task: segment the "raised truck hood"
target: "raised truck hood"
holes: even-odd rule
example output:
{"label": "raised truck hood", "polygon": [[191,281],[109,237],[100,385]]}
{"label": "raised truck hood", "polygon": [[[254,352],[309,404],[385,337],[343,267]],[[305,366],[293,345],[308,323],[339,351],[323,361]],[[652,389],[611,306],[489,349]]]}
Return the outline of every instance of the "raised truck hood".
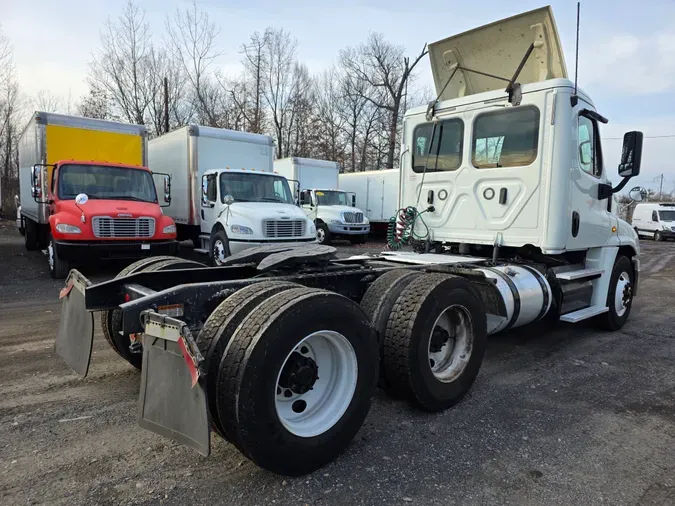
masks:
{"label": "raised truck hood", "polygon": [[430,44],[429,49],[429,57],[436,90],[439,100],[447,100],[474,94],[506,88],[508,82],[472,72],[458,70],[450,82],[445,86],[456,66],[478,71],[502,77],[510,80],[531,44],[535,42],[535,47],[517,80],[521,84],[533,83],[556,78],[568,78],[564,57],[551,7],[547,6],[495,22]]}

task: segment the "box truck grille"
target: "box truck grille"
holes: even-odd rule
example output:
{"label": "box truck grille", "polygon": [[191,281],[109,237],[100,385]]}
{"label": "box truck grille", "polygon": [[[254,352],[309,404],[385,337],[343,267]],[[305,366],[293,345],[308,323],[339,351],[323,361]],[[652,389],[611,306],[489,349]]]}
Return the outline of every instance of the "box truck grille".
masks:
{"label": "box truck grille", "polygon": [[155,219],[150,217],[130,218],[115,218],[104,216],[95,216],[92,221],[94,236],[100,238],[151,238],[155,232]]}
{"label": "box truck grille", "polygon": [[303,220],[263,220],[263,232],[266,238],[283,238],[300,237],[304,236],[306,222]]}
{"label": "box truck grille", "polygon": [[363,221],[363,213],[361,212],[343,212],[344,220],[347,223],[362,223]]}

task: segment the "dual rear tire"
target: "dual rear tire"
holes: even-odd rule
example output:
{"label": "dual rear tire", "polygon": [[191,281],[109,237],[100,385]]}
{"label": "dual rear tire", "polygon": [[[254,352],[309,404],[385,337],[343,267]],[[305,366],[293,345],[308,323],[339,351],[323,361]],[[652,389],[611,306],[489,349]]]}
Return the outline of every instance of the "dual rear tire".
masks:
{"label": "dual rear tire", "polygon": [[367,317],[357,304],[336,293],[308,288],[292,283],[271,281],[259,283],[235,292],[212,313],[198,337],[197,344],[205,357],[207,370],[206,393],[209,416],[214,429],[260,467],[283,475],[299,475],[314,471],[332,460],[343,451],[359,430],[369,410],[376,386],[379,357],[377,346]]}

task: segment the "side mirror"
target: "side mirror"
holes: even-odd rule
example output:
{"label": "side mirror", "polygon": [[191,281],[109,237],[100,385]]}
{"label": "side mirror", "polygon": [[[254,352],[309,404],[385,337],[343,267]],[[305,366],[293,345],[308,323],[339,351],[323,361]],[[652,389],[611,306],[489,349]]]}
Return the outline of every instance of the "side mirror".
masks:
{"label": "side mirror", "polygon": [[638,131],[631,131],[624,134],[621,160],[618,168],[618,172],[621,177],[634,177],[640,174],[643,137],[643,133]]}
{"label": "side mirror", "polygon": [[352,205],[351,203],[352,207],[355,207],[356,203],[356,196],[354,195],[353,194],[351,199]]}
{"label": "side mirror", "polygon": [[235,200],[233,196],[228,194],[224,196],[224,203],[227,205],[231,205]]}
{"label": "side mirror", "polygon": [[75,202],[78,206],[86,204],[88,201],[88,195],[84,193],[81,193],[76,196],[75,201]]}
{"label": "side mirror", "polygon": [[32,167],[32,183],[31,194],[34,199],[40,199],[42,196],[42,170],[40,166],[36,165]]}
{"label": "side mirror", "polygon": [[642,187],[635,187],[629,191],[629,197],[632,201],[637,202],[641,202],[646,200],[648,193],[646,189]]}
{"label": "side mirror", "polygon": [[164,184],[164,201],[165,203],[170,204],[171,200],[171,178],[169,175],[165,175],[163,180]]}

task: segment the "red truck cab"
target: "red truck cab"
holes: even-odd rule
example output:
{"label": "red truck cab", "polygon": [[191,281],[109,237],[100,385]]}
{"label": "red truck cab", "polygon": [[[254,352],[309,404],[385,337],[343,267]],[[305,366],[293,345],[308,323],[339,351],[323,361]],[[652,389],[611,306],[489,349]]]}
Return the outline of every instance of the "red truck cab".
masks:
{"label": "red truck cab", "polygon": [[[50,171],[39,171],[36,166],[36,174],[44,174],[49,177],[47,197],[49,229],[46,244],[51,277],[62,278],[68,274],[71,263],[105,259],[135,258],[161,254],[174,255],[178,248],[175,222],[163,214],[152,173],[147,167],[92,161],[61,160],[56,163]],[[163,202],[170,203],[170,179],[165,175]],[[36,188],[44,187],[36,180]]]}

